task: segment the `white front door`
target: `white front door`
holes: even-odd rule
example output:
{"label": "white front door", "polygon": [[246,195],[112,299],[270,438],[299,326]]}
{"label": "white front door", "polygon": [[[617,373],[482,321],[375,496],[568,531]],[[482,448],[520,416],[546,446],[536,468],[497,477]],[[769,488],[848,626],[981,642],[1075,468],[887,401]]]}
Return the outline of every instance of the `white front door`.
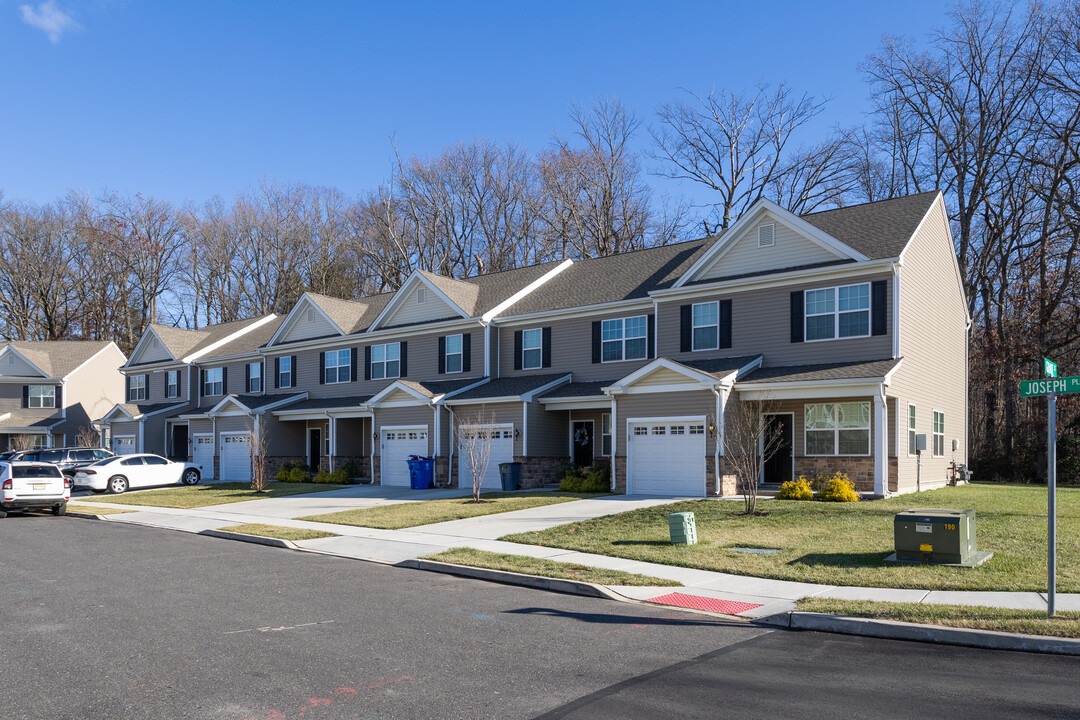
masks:
{"label": "white front door", "polygon": [[483,444],[490,442],[490,450],[481,482],[481,489],[501,489],[499,463],[513,462],[514,452],[513,425],[482,425],[480,426],[461,426],[458,430],[458,483],[460,488],[472,488],[474,482],[472,457],[467,447],[472,443],[477,443],[477,460],[482,459]]}
{"label": "white front door", "polygon": [[113,438],[113,452],[118,455],[131,454],[135,452],[135,436],[117,436]]}
{"label": "white front door", "polygon": [[381,431],[381,481],[382,485],[403,486],[410,486],[410,476],[407,461],[409,455],[428,456],[428,431],[426,427],[399,428],[390,428],[384,427]]}
{"label": "white front door", "polygon": [[250,439],[249,433],[222,433],[220,437],[220,471],[222,480],[236,482],[251,482],[251,472]]}
{"label": "white front door", "polygon": [[192,440],[193,446],[193,462],[199,467],[201,478],[205,480],[214,479],[214,458],[215,452],[214,439],[212,435],[194,435]]}
{"label": "white front door", "polygon": [[628,450],[628,493],[703,497],[705,493],[705,470],[706,438],[704,420],[675,420],[652,420],[630,421],[627,428]]}

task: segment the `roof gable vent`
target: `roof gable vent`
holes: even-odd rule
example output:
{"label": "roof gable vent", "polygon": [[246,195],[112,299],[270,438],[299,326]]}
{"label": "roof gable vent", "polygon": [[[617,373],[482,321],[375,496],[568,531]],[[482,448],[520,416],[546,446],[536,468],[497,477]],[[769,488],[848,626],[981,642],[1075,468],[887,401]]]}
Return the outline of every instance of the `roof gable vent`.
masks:
{"label": "roof gable vent", "polygon": [[774,246],[775,242],[774,233],[774,224],[770,223],[771,224],[764,224],[758,227],[758,248]]}
{"label": "roof gable vent", "polygon": [[308,308],[306,311],[306,322],[310,323],[314,322],[315,318],[315,314],[313,308]]}
{"label": "roof gable vent", "polygon": [[416,300],[417,304],[426,304],[426,288],[422,286],[417,289]]}

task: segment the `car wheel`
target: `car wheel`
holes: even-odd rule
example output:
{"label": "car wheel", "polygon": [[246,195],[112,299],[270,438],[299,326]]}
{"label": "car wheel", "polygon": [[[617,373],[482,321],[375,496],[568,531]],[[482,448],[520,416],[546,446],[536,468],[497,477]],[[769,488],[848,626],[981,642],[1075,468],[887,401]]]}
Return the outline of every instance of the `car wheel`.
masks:
{"label": "car wheel", "polygon": [[66,514],[66,503],[64,504],[57,505],[52,508],[52,512],[54,516],[62,516]]}
{"label": "car wheel", "polygon": [[181,478],[183,485],[194,485],[198,483],[200,479],[198,471],[194,469],[186,469]]}
{"label": "car wheel", "polygon": [[123,494],[129,487],[128,481],[125,477],[117,475],[109,479],[106,492],[112,494]]}

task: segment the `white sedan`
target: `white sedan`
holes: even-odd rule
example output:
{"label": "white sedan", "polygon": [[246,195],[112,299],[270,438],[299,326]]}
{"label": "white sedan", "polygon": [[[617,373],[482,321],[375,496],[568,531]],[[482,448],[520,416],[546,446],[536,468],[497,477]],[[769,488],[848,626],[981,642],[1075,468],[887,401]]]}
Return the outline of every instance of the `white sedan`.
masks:
{"label": "white sedan", "polygon": [[101,460],[78,470],[75,475],[73,484],[95,490],[118,494],[124,492],[130,488],[138,488],[176,484],[193,485],[198,483],[200,479],[199,467],[192,463],[171,461],[158,455],[148,454],[132,454],[112,457]]}

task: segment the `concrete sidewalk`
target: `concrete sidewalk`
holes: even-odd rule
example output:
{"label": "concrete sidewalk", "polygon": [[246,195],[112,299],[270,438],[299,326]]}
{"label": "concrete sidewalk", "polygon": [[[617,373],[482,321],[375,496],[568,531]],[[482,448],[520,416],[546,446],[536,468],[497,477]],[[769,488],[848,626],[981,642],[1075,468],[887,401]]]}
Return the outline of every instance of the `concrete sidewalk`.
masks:
{"label": "concrete sidewalk", "polygon": [[[393,565],[454,548],[464,547],[641,574],[682,583],[682,588],[613,586],[607,589],[626,598],[711,610],[753,618],[794,610],[797,600],[809,597],[952,605],[972,605],[1046,611],[1046,596],[1035,592],[939,591],[822,585],[751,577],[666,565],[546,547],[498,541],[500,537],[673,502],[682,499],[639,496],[608,496],[397,530],[387,530],[296,520],[299,516],[464,495],[469,491],[415,491],[367,486],[327,492],[188,509],[152,508],[125,505],[121,502],[86,503],[136,512],[104,516],[109,521],[134,523],[194,532],[225,529],[236,524],[257,523],[325,531],[337,536],[293,543],[301,549]],[[1057,609],[1080,612],[1080,594],[1057,594]]]}

